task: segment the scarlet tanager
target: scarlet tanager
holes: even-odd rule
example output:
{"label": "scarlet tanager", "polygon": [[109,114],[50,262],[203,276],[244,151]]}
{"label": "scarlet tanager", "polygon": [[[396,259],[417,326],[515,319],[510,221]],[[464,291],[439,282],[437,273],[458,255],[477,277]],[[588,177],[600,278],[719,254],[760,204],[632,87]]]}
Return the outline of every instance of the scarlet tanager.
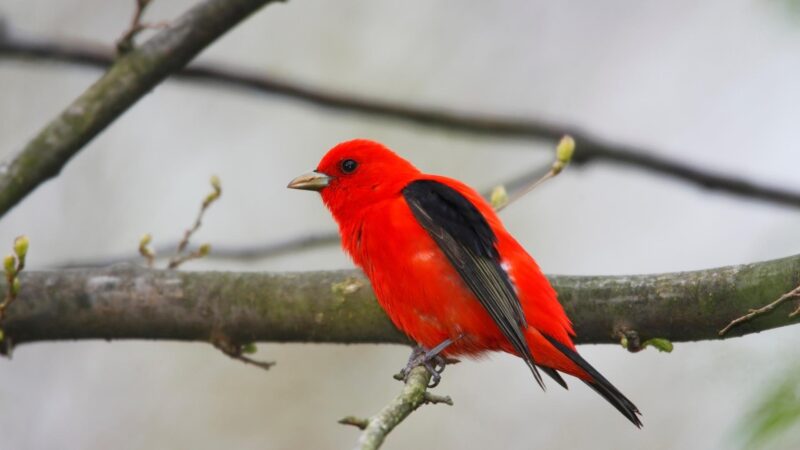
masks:
{"label": "scarlet tanager", "polygon": [[438,381],[443,356],[476,356],[488,351],[502,351],[521,357],[544,389],[540,370],[566,388],[566,383],[559,372],[577,377],[602,396],[635,425],[641,427],[640,414],[635,405],[577,353],[571,338],[575,335],[570,321],[558,300],[556,293],[533,259],[505,228],[489,203],[477,192],[465,184],[451,178],[423,173],[380,143],[367,140],[351,140],[335,146],[321,160],[315,171],[298,177],[290,182],[289,188],[318,191],[339,226],[343,247],[370,280],[378,301],[394,324],[422,347],[408,364],[424,364]]}

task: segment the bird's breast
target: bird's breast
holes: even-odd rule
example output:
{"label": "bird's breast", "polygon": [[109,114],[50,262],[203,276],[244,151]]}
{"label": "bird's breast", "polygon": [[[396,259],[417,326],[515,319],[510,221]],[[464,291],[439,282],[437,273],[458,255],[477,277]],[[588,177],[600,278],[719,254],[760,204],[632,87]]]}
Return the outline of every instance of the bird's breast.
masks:
{"label": "bird's breast", "polygon": [[453,349],[458,353],[471,353],[497,346],[502,339],[498,329],[492,325],[491,319],[436,243],[418,223],[403,199],[385,204],[364,215],[359,224],[350,227],[349,238],[344,238],[344,244],[356,264],[361,267],[370,280],[379,303],[396,326],[422,345],[430,348],[449,338],[464,336]]}

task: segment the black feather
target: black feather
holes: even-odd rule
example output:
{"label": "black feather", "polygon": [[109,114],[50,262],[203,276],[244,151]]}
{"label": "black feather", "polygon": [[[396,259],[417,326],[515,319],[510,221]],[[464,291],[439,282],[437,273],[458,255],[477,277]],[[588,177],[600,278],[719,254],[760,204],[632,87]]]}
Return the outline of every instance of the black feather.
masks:
{"label": "black feather", "polygon": [[560,385],[565,389],[568,389],[568,386],[565,380],[560,376],[559,372],[554,369],[548,367],[542,366],[538,366],[542,371],[548,375]]}
{"label": "black feather", "polygon": [[637,407],[593,367],[577,353],[555,339],[543,333],[543,335],[553,346],[566,356],[573,362],[590,375],[592,381],[581,380],[602,396],[635,425],[641,429],[642,423],[639,417],[640,413]]}
{"label": "black feather", "polygon": [[[417,180],[403,188],[403,195],[414,216],[442,250],[467,285],[517,352],[524,359],[540,386],[544,389],[544,384],[523,334],[527,326],[519,299],[508,275],[501,266],[500,256],[495,246],[496,236],[479,210],[467,199],[453,188],[434,180]],[[560,384],[565,385],[558,375],[547,372]]]}

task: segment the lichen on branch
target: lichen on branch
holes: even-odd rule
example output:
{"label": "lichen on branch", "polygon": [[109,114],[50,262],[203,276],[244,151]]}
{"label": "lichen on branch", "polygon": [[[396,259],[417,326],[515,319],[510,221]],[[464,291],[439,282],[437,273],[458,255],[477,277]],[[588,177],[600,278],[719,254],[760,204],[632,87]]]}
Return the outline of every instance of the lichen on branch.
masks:
{"label": "lichen on branch", "polygon": [[[222,332],[234,342],[410,343],[392,324],[376,302],[368,281],[354,270],[288,273],[181,272],[145,269],[133,266],[115,266],[111,268],[52,271],[26,271],[19,275],[24,288],[18,301],[9,306],[3,328],[15,343],[49,340],[89,339],[159,339],[208,341],[214,332]],[[770,261],[690,272],[624,276],[549,276],[577,332],[577,343],[619,343],[619,329],[634,331],[643,343],[655,337],[673,342],[720,338],[717,331],[729,321],[776,298],[800,284],[800,255]],[[787,325],[797,321],[786,316],[794,307],[786,303],[787,312],[760,316],[731,330],[725,337],[736,336]]]}
{"label": "lichen on branch", "polygon": [[342,419],[338,422],[347,425],[352,425],[362,430],[355,448],[359,450],[376,450],[381,446],[390,432],[415,410],[426,403],[435,404],[441,403],[453,406],[453,402],[449,397],[431,394],[428,390],[428,386],[431,379],[431,373],[422,366],[417,366],[411,370],[400,393],[376,414],[366,419],[349,416]]}

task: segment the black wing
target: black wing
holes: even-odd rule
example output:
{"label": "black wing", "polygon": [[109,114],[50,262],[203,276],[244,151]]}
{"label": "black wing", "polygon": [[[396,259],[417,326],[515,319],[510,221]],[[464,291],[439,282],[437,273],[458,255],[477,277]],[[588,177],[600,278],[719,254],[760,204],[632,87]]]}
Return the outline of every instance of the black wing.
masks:
{"label": "black wing", "polygon": [[[532,356],[523,332],[527,326],[522,307],[507,273],[502,269],[499,254],[495,246],[497,239],[489,224],[477,208],[456,190],[442,183],[431,180],[419,180],[411,183],[402,190],[404,197],[416,219],[438,245],[499,328],[529,367],[540,386],[544,389],[543,381]],[[565,385],[556,372],[554,379]]]}
{"label": "black wing", "polygon": [[642,423],[639,417],[640,413],[637,407],[614,386],[593,367],[576,352],[570,349],[563,344],[547,334],[542,335],[558,350],[571,360],[591,377],[592,381],[581,380],[586,384],[602,396],[635,425],[641,429]]}

